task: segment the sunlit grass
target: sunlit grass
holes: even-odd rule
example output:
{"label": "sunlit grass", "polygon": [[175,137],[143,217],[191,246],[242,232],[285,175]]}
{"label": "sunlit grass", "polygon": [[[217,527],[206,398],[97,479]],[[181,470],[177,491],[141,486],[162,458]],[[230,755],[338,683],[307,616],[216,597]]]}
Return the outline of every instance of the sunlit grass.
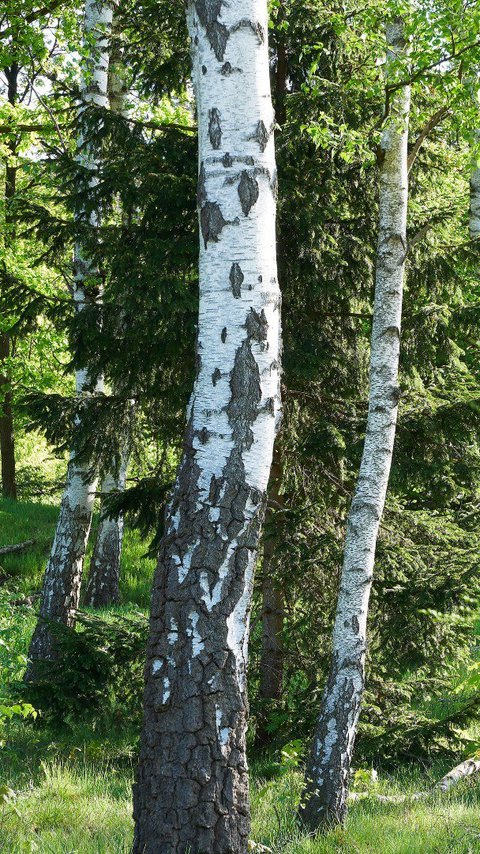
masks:
{"label": "sunlit grass", "polygon": [[[380,803],[373,798],[352,805],[346,825],[314,838],[300,831],[296,824],[295,813],[301,789],[301,773],[291,770],[272,780],[252,779],[252,840],[268,847],[276,854],[332,854],[336,852],[371,854],[433,854],[437,852],[469,854],[480,850],[480,832],[479,789],[475,784],[464,784],[449,796],[432,796],[422,801],[407,801],[401,804]],[[91,762],[80,749],[68,760],[48,761],[41,765],[35,781],[24,781],[13,804],[5,806],[0,816],[0,850],[17,854],[34,851],[58,854],[120,854],[129,850],[132,838],[131,798],[132,768],[117,768],[115,763],[102,760]],[[393,780],[380,782],[382,791],[396,794],[412,791],[420,780],[400,774]]]}
{"label": "sunlit grass", "polygon": [[[113,726],[106,730],[83,723],[60,730],[41,719],[34,724],[15,721],[6,729],[4,746],[0,751],[0,786],[8,785],[16,793],[14,801],[0,806],[0,853],[12,854],[126,854],[132,842],[131,787],[135,768],[138,731]],[[314,839],[299,829],[295,818],[302,785],[302,774],[296,767],[280,766],[270,760],[252,765],[252,840],[270,849],[275,854],[414,854],[473,854],[480,851],[480,784],[474,780],[464,783],[447,796],[429,796],[423,800],[393,804],[380,803],[374,793],[397,794],[428,790],[448,769],[441,761],[427,771],[399,769],[391,778],[383,774],[368,799],[352,803],[346,826]],[[59,510],[51,506],[3,501],[0,505],[0,545],[35,538],[36,546],[20,555],[0,559],[7,586],[18,598],[39,590]],[[105,619],[140,610],[147,614],[155,561],[145,557],[146,546],[135,532],[127,531],[122,564],[122,604],[101,613]],[[10,655],[25,656],[35,621],[36,601],[32,607],[16,605],[11,619]],[[471,727],[471,735],[479,736],[479,725]]]}

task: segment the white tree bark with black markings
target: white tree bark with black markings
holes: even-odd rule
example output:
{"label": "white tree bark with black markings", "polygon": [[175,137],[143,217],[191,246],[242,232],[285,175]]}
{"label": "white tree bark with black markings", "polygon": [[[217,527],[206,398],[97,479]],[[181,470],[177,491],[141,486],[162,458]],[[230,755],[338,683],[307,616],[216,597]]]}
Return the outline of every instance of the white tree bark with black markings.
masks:
{"label": "white tree bark with black markings", "polygon": [[[480,167],[477,162],[480,158],[480,154],[477,153],[471,175],[470,190],[470,206],[469,229],[471,239],[476,240],[480,239]],[[479,132],[477,141],[480,141],[480,132]]]}
{"label": "white tree bark with black markings", "polygon": [[[300,812],[301,820],[313,830],[330,822],[341,822],[345,819],[351,761],[364,687],[367,617],[377,538],[385,501],[394,445],[399,394],[398,381],[403,284],[405,267],[408,194],[407,154],[410,89],[406,86],[393,91],[389,116],[381,144],[379,199],[379,232],[371,352],[369,405],[365,442],[358,480],[348,518],[344,559],[334,631],[331,669],[323,697],[322,707],[307,769],[305,787]],[[392,65],[406,50],[402,22],[397,20],[387,25],[387,79],[391,73]]]}
{"label": "white tree bark with black markings", "polygon": [[152,598],[151,637],[147,654],[143,728],[140,759],[134,791],[135,836],[133,850],[136,854],[212,854],[244,854],[247,850],[249,827],[248,776],[245,745],[247,710],[246,674],[249,613],[258,538],[263,518],[274,440],[279,420],[280,297],[277,279],[275,240],[276,175],[269,73],[267,1],[190,0],[187,4],[199,129],[200,292],[197,375],[191,400],[183,456],[166,519],[166,534],[161,545]]}
{"label": "white tree bark with black markings", "polygon": [[[120,599],[119,586],[124,524],[123,513],[112,517],[105,511],[104,500],[114,493],[124,492],[130,455],[130,437],[126,436],[123,440],[119,470],[114,465],[106,474],[101,485],[101,499],[100,520],[89,570],[89,575],[85,598],[85,604],[90,607],[101,608],[117,603]],[[117,30],[115,18],[112,27],[112,44],[110,54],[108,81],[108,97],[110,110],[121,116],[128,116],[128,88],[127,77]],[[134,406],[132,401],[132,418]]]}
{"label": "white tree bark with black markings", "polygon": [[[85,552],[91,523],[97,480],[89,475],[89,460],[79,459],[73,451],[68,466],[66,484],[51,552],[44,578],[39,618],[29,649],[29,662],[25,676],[25,680],[34,680],[36,676],[36,661],[52,659],[55,655],[54,639],[46,621],[54,621],[73,626],[78,605]],[[89,106],[107,107],[107,86],[110,36],[112,23],[112,5],[99,0],[86,0],[84,24],[85,44],[89,55],[82,94],[82,105],[79,116],[78,160],[89,173],[89,187],[94,188],[98,181],[98,155],[92,142],[86,143],[82,129],[82,113]],[[81,244],[75,246],[73,296],[77,311],[82,311],[86,301],[85,283],[98,277],[98,272],[86,255]],[[76,393],[80,400],[92,394],[87,367],[76,370]],[[90,225],[97,226],[100,222],[100,211],[90,214]],[[103,382],[100,378],[93,393],[103,392]],[[79,415],[77,429],[82,421]]]}

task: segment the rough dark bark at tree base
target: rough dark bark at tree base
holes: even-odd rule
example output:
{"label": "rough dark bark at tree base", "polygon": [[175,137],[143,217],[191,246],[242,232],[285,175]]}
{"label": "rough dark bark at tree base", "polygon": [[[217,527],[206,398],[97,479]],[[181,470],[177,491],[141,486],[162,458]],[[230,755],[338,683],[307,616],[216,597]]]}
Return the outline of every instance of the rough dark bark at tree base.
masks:
{"label": "rough dark bark at tree base", "polygon": [[262,705],[259,711],[255,739],[256,745],[260,748],[267,746],[272,739],[267,727],[269,707],[282,696],[283,682],[283,647],[282,636],[284,621],[284,597],[278,581],[273,577],[278,539],[275,528],[275,515],[282,507],[283,497],[280,493],[282,474],[280,452],[276,446],[274,455],[269,485],[264,539],[262,572],[263,576],[262,591],[263,602],[262,611],[262,649],[260,663],[260,676],[259,695]]}
{"label": "rough dark bark at tree base", "polygon": [[[136,833],[133,852],[149,854],[163,850],[165,854],[246,852],[249,828],[248,805],[248,776],[245,758],[245,737],[248,708],[244,673],[239,680],[237,659],[228,636],[232,629],[227,623],[236,609],[241,608],[240,618],[245,620],[252,582],[247,569],[253,563],[266,497],[253,492],[245,482],[240,455],[234,450],[223,479],[212,480],[210,494],[212,503],[198,513],[198,473],[193,445],[194,437],[190,428],[187,438],[184,458],[170,512],[170,532],[163,545],[154,584],[151,627],[152,633],[147,659],[143,743],[135,791]],[[174,815],[166,828],[159,826],[153,831],[149,814],[154,800],[171,800],[171,790],[175,790]],[[189,558],[190,582],[179,585],[177,555],[188,549],[181,559],[185,565],[192,537],[192,523],[198,544]],[[223,598],[209,609],[215,594],[214,586],[223,566],[225,570]],[[252,506],[252,520],[246,526],[243,516],[248,505]],[[176,531],[171,522],[177,514],[181,519]],[[218,530],[229,531],[229,538],[218,538]],[[159,714],[163,727],[158,731]]]}
{"label": "rough dark bark at tree base", "polygon": [[47,621],[58,622],[68,626],[74,626],[75,616],[79,603],[83,561],[91,523],[92,513],[93,495],[89,507],[79,506],[75,509],[71,507],[68,494],[63,497],[54,543],[44,578],[39,619],[30,643],[27,668],[24,676],[25,682],[33,682],[37,680],[39,672],[37,662],[55,660],[58,654],[54,637]]}

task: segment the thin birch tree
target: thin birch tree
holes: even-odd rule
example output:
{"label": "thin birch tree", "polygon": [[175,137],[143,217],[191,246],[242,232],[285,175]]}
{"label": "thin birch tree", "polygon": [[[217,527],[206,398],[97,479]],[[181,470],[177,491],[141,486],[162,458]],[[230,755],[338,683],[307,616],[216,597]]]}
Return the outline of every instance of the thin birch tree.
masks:
{"label": "thin birch tree", "polygon": [[144,718],[139,765],[134,790],[134,854],[201,854],[246,854],[250,823],[246,751],[247,693],[246,678],[249,614],[257,547],[264,512],[274,441],[279,420],[280,298],[277,276],[275,239],[276,173],[269,71],[267,0],[239,0],[234,4],[213,0],[189,0],[187,6],[199,132],[200,297],[197,346],[198,369],[189,409],[183,456],[167,513],[152,597],[151,630],[145,673]]}
{"label": "thin birch tree", "polygon": [[[96,608],[102,608],[120,601],[119,585],[124,526],[123,513],[110,514],[105,505],[112,493],[124,493],[131,446],[129,434],[120,438],[120,459],[118,465],[113,465],[106,473],[101,484],[101,498],[100,519],[91,560],[85,598],[86,605]],[[120,116],[125,118],[128,114],[128,82],[119,39],[117,19],[113,20],[108,79],[108,98],[110,110]],[[131,412],[133,418],[133,402]]]}
{"label": "thin birch tree", "polygon": [[[69,626],[74,625],[79,600],[84,558],[91,524],[93,507],[97,485],[97,477],[92,477],[88,460],[73,451],[70,456],[65,487],[51,553],[44,576],[39,618],[29,649],[29,661],[25,676],[26,681],[36,680],[38,661],[55,657],[55,642],[47,621],[60,622]],[[88,176],[89,189],[94,189],[98,182],[99,155],[89,130],[87,138],[84,123],[84,117],[88,107],[108,107],[107,87],[110,39],[112,23],[112,4],[97,0],[86,0],[84,23],[84,40],[88,57],[82,91],[82,101],[79,116],[78,159]],[[77,312],[84,310],[87,298],[87,284],[99,279],[99,272],[84,250],[80,241],[75,245],[73,298]],[[75,379],[77,399],[81,401],[103,391],[103,379],[99,378],[92,392],[88,367],[76,369]],[[89,222],[92,227],[100,225],[100,211],[90,213]],[[81,416],[77,416],[76,430],[81,430]],[[76,218],[83,220],[86,214],[80,209]]]}
{"label": "thin birch tree", "polygon": [[[0,446],[2,489],[3,498],[17,499],[15,448],[12,400],[11,378],[8,361],[12,354],[12,339],[7,331],[0,331]],[[11,211],[11,205],[16,193],[17,171],[15,160],[17,153],[17,140],[13,136],[8,145],[8,159],[5,165],[5,189],[4,193],[5,203],[5,246],[11,245],[14,235],[14,229]],[[3,69],[7,82],[7,99],[12,108],[16,106],[18,91],[18,79],[20,69],[18,63],[12,62],[10,66]]]}
{"label": "thin birch tree", "polygon": [[[381,143],[379,186],[379,224],[374,311],[371,344],[369,404],[365,441],[359,475],[348,518],[344,557],[333,637],[331,666],[307,769],[300,814],[301,820],[312,830],[332,822],[342,822],[346,815],[351,762],[364,688],[367,619],[369,599],[372,583],[377,538],[384,507],[393,453],[399,396],[398,376],[403,287],[405,267],[408,196],[408,133],[410,102],[410,86],[400,85],[392,90],[389,114]],[[396,19],[387,24],[387,79],[392,84],[399,63],[406,52],[403,21]]]}

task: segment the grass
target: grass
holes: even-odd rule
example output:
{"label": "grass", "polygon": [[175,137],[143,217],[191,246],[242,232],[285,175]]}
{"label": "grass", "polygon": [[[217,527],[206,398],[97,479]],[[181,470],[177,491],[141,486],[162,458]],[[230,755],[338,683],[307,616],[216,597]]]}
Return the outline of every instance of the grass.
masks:
{"label": "grass", "polygon": [[[252,785],[252,840],[271,849],[276,854],[332,854],[336,852],[371,854],[469,854],[480,850],[480,810],[478,786],[465,784],[451,795],[396,805],[379,803],[374,798],[353,804],[345,827],[312,839],[296,829],[295,812],[301,788],[301,773],[291,768],[268,782],[254,774]],[[44,761],[30,782],[24,783],[12,804],[5,806],[0,814],[0,850],[14,854],[36,851],[42,854],[118,854],[129,851],[132,838],[131,795],[132,768],[119,768],[112,762],[102,760],[92,763],[80,749],[70,759]],[[394,781],[383,781],[382,790],[393,793],[412,791],[417,780],[399,775]]]}
{"label": "grass", "polygon": [[[127,728],[120,730],[77,723],[61,730],[44,721],[33,723],[12,721],[4,734],[5,744],[0,750],[0,852],[7,854],[122,854],[129,851],[132,838],[131,793],[138,733]],[[298,829],[295,817],[302,786],[301,772],[288,759],[287,764],[254,762],[252,766],[252,840],[278,854],[356,854],[469,854],[480,851],[480,785],[473,780],[464,783],[447,796],[430,796],[422,800],[395,804],[378,802],[374,793],[401,794],[427,790],[448,768],[440,762],[426,773],[419,769],[401,769],[393,776],[382,775],[370,798],[352,803],[346,825],[314,839]],[[39,590],[58,511],[51,506],[3,501],[0,505],[0,545],[33,538],[37,541],[30,551],[3,558],[0,584],[21,596]],[[112,615],[135,609],[147,610],[154,562],[144,557],[145,547],[136,534],[126,531],[122,581],[123,605],[111,610]],[[0,676],[8,672],[18,679],[35,619],[34,608],[8,605],[8,598],[0,596],[0,608],[6,603],[0,618],[0,638],[8,638],[8,653],[0,646]],[[2,803],[2,790],[7,785],[15,794]],[[0,697],[6,688],[0,685]]]}
{"label": "grass", "polygon": [[[0,503],[0,546],[13,544],[33,539],[35,544],[23,553],[0,556],[0,583],[8,583],[9,589],[15,589],[19,596],[25,596],[40,590],[44,570],[49,554],[58,515],[58,508],[31,502],[18,502],[2,499]],[[121,592],[123,601],[145,609],[149,607],[151,585],[155,563],[154,560],[145,557],[146,547],[136,532],[126,529],[122,559]],[[95,537],[96,519],[89,542],[86,564],[88,566],[89,560]]]}

